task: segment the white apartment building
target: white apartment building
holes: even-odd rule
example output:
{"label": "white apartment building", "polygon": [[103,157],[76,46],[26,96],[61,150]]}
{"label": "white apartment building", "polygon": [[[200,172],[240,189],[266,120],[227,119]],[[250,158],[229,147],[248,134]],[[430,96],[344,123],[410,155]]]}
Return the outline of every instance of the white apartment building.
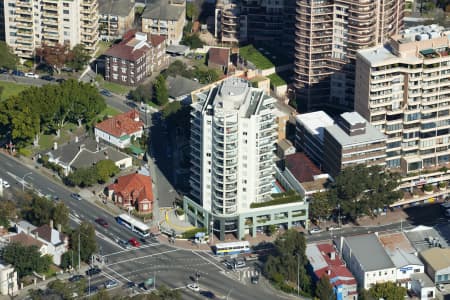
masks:
{"label": "white apartment building", "polygon": [[422,176],[440,176],[439,169],[448,164],[450,157],[450,47],[449,31],[437,25],[412,27],[392,37],[387,46],[381,46],[359,51],[357,55],[355,97],[355,110],[387,136],[387,150],[386,164],[388,168],[401,170],[404,175],[416,176],[422,172]]}
{"label": "white apartment building", "polygon": [[98,4],[97,0],[63,0],[59,1],[49,0],[8,0],[4,1],[5,35],[6,42],[20,58],[28,59],[34,57],[35,49],[40,47],[44,44],[51,45],[68,43],[72,47],[78,44],[83,44],[90,53],[94,52],[97,46],[98,40]]}
{"label": "white apartment building", "polygon": [[[272,200],[271,194],[274,193],[274,153],[277,136],[277,125],[273,111],[276,100],[257,88],[252,88],[249,82],[243,79],[231,77],[196,95],[197,101],[192,104],[191,121],[191,197],[185,197],[185,210],[191,223],[199,227],[208,227],[214,225],[214,231],[223,239],[226,233],[233,233],[240,239],[246,233],[254,234],[264,226],[284,223],[290,228],[293,214],[302,219],[307,215],[307,203],[298,202],[275,206],[252,208],[252,204],[259,204]],[[294,208],[300,211],[293,212]]]}
{"label": "white apartment building", "polygon": [[18,280],[17,273],[14,269],[14,266],[13,266],[9,264],[4,264],[0,262],[0,295],[9,296],[16,296],[18,292]]}

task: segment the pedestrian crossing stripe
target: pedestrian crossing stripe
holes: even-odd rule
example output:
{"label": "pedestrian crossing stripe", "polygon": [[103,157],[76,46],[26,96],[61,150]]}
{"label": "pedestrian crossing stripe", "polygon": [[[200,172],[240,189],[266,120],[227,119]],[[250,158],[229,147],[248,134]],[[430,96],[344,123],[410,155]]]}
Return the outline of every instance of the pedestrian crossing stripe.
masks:
{"label": "pedestrian crossing stripe", "polygon": [[251,278],[251,277],[259,275],[258,271],[252,270],[254,271],[243,271],[242,274],[243,278]]}

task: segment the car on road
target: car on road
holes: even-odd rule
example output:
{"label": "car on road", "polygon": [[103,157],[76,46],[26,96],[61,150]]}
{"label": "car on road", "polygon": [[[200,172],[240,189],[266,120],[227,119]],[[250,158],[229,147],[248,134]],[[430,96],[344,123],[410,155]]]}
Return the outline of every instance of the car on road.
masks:
{"label": "car on road", "polygon": [[105,228],[108,228],[109,226],[109,225],[106,220],[105,220],[102,218],[99,218],[95,219],[95,222]]}
{"label": "car on road", "polygon": [[128,282],[123,286],[126,288],[132,288],[136,286],[135,282],[130,281]]}
{"label": "car on road", "polygon": [[58,83],[62,83],[66,81],[64,78],[58,78],[60,79],[56,79],[57,84]]}
{"label": "car on road", "polygon": [[87,288],[86,287],[85,292],[86,294],[91,295],[96,293],[100,290],[99,289],[97,286],[91,286]]}
{"label": "car on road", "polygon": [[4,68],[0,68],[0,74],[4,74],[8,73],[8,70]]}
{"label": "car on road", "polygon": [[41,77],[42,80],[51,81],[55,81],[55,78],[53,76],[47,75],[45,75]]}
{"label": "car on road", "polygon": [[5,189],[10,187],[10,184],[7,182],[9,181],[3,180],[2,185],[3,185],[3,189],[4,187]]}
{"label": "car on road", "polygon": [[309,232],[310,234],[314,234],[323,232],[323,230],[321,228],[317,227],[310,229]]}
{"label": "car on road", "polygon": [[86,275],[91,276],[101,273],[101,269],[97,267],[94,267],[86,271]]}
{"label": "car on road", "polygon": [[342,228],[343,227],[335,226],[331,226],[327,228],[328,231],[332,231],[341,230]]}
{"label": "car on road", "polygon": [[21,71],[17,70],[13,70],[11,74],[14,76],[23,77],[25,76],[25,73]]}
{"label": "car on road", "polygon": [[25,77],[38,79],[40,77],[36,74],[31,72],[27,72],[26,74],[25,72]]}
{"label": "car on road", "polygon": [[75,275],[71,277],[67,280],[70,282],[77,282],[84,278],[84,276],[82,275]]}
{"label": "car on road", "polygon": [[139,240],[142,244],[147,244],[148,243],[147,239],[143,238],[142,236]]}
{"label": "car on road", "polygon": [[251,283],[254,284],[258,284],[259,280],[259,275],[255,275],[251,277]]}
{"label": "car on road", "polygon": [[117,242],[119,245],[126,249],[130,249],[132,247],[129,243],[124,240],[118,239]]}
{"label": "car on road", "polygon": [[71,196],[73,199],[78,200],[82,200],[82,199],[81,195],[80,195],[76,193],[72,193]]}
{"label": "car on road", "polygon": [[105,89],[104,89],[100,91],[100,94],[107,97],[112,97],[112,93],[109,91]]}
{"label": "car on road", "polygon": [[192,284],[189,284],[188,283],[187,288],[193,291],[198,292],[200,291],[200,289],[198,285],[194,283],[190,283]]}
{"label": "car on road", "polygon": [[139,241],[135,238],[130,238],[132,239],[129,239],[128,243],[131,245],[135,247],[140,247],[141,245]]}
{"label": "car on road", "polygon": [[114,280],[109,280],[105,282],[104,285],[106,289],[110,289],[118,286],[119,285],[118,281]]}
{"label": "car on road", "polygon": [[213,292],[209,291],[200,291],[200,295],[201,295],[208,299],[217,299],[217,298]]}

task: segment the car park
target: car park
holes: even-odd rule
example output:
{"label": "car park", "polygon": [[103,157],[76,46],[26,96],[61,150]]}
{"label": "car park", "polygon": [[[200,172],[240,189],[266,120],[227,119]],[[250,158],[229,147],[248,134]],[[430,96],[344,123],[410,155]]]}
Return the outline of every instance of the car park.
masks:
{"label": "car park", "polygon": [[129,244],[135,247],[140,247],[141,245],[137,239],[135,238],[131,238],[128,242]]}
{"label": "car park", "polygon": [[13,70],[11,74],[14,76],[23,77],[25,76],[25,73],[21,71],[17,70]]}
{"label": "car park", "polygon": [[75,275],[71,277],[67,280],[70,282],[77,282],[84,278],[84,276],[82,275]]}
{"label": "car park", "polygon": [[101,273],[101,269],[97,267],[94,267],[86,271],[86,275],[91,276]]}
{"label": "car park", "polygon": [[31,72],[27,72],[26,74],[25,72],[25,77],[38,79],[40,77],[36,74]]}
{"label": "car park", "polygon": [[71,196],[73,199],[78,200],[82,200],[82,198],[79,194],[75,193],[72,193]]}
{"label": "car park", "polygon": [[109,227],[109,224],[102,218],[98,218],[94,221],[98,224],[105,228]]}
{"label": "car park", "polygon": [[198,292],[200,291],[200,289],[198,285],[194,283],[190,283],[192,284],[189,284],[188,283],[187,288],[193,291]]}
{"label": "car park", "polygon": [[105,282],[104,285],[106,289],[110,289],[118,286],[119,283],[115,280],[109,280]]}

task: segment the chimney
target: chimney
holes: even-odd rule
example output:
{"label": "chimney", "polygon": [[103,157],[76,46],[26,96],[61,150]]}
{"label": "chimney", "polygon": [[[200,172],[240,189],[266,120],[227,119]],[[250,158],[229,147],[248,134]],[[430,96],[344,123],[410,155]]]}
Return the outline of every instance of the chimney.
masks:
{"label": "chimney", "polygon": [[57,225],[57,230],[58,232],[62,232],[62,227],[60,223],[58,224]]}
{"label": "chimney", "polygon": [[54,141],[53,150],[57,150],[58,149],[58,145],[56,141],[55,143]]}
{"label": "chimney", "polygon": [[34,234],[35,239],[38,239],[39,237],[37,230]]}
{"label": "chimney", "polygon": [[51,229],[55,228],[53,227],[54,223],[53,225],[53,221],[51,218],[50,223],[49,225]]}
{"label": "chimney", "polygon": [[75,136],[75,143],[78,143],[79,139],[78,136]]}
{"label": "chimney", "polygon": [[329,268],[327,271],[327,275],[330,276],[331,274],[331,270]]}
{"label": "chimney", "polygon": [[333,250],[333,252],[330,252],[329,256],[330,254],[330,259],[333,260],[337,259],[336,258],[336,254]]}
{"label": "chimney", "polygon": [[29,225],[26,229],[27,236],[28,235],[30,235],[30,229]]}

